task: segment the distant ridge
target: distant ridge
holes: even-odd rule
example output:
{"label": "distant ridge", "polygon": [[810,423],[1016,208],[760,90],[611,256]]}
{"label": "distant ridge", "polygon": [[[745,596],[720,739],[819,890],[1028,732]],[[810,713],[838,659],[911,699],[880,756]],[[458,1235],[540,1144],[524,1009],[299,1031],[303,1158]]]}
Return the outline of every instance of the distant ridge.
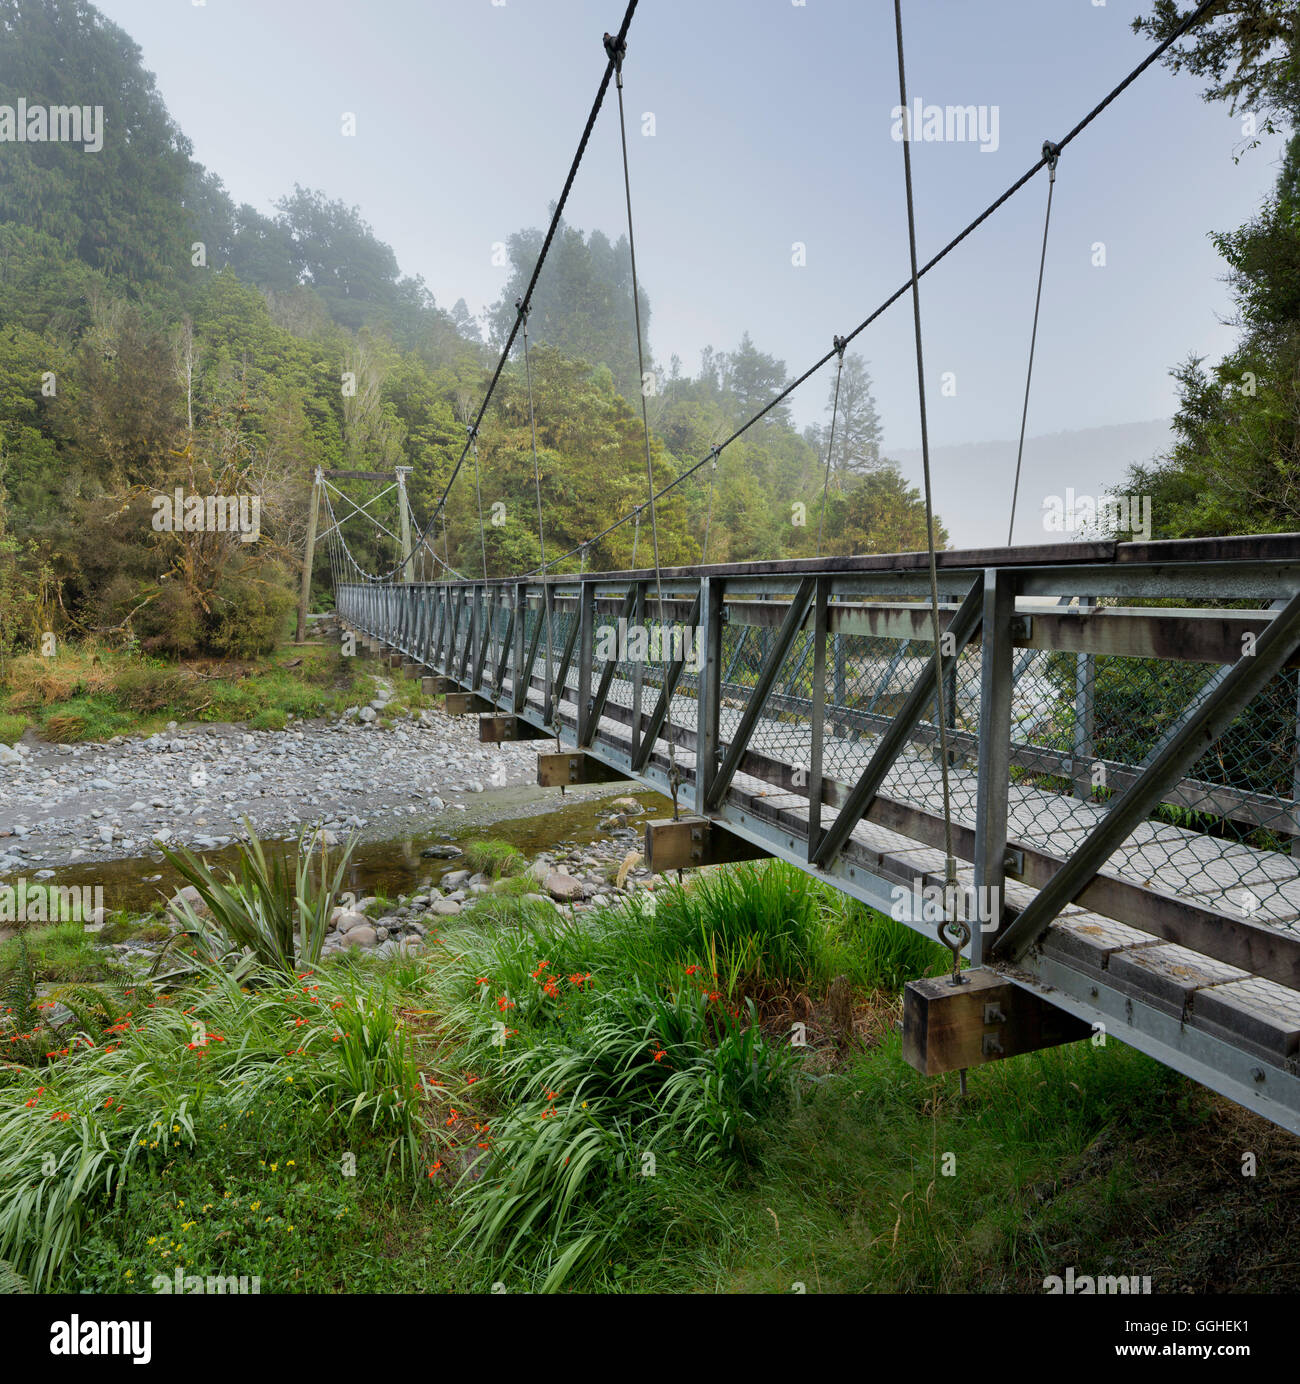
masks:
{"label": "distant ridge", "polygon": [[[1050,495],[1064,496],[1066,489],[1096,497],[1120,490],[1129,467],[1167,453],[1174,442],[1171,419],[1160,419],[1053,433],[1026,439],[1014,542],[1018,544],[1077,541],[1078,534],[1045,531],[1043,525],[1043,501]],[[931,452],[936,511],[949,533],[952,548],[1005,545],[1017,446],[1013,439],[934,447]],[[896,459],[908,479],[919,486],[921,475],[920,449],[896,450],[885,448],[886,455]]]}

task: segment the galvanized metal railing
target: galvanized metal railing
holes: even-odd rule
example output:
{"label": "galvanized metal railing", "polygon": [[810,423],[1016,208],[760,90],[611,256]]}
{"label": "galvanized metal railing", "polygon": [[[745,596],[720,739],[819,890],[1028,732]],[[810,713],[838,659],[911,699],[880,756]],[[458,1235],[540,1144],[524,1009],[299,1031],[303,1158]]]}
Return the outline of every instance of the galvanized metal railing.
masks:
{"label": "galvanized metal railing", "polygon": [[[1296,728],[1300,634],[1300,538],[1284,535],[1171,543],[1105,544],[941,554],[939,575],[954,844],[966,884],[996,911],[966,948],[973,963],[998,961],[1029,969],[1062,910],[1081,907],[1287,989],[1300,991],[1300,865],[1291,848],[1300,830]],[[942,878],[943,823],[926,557],[911,555],[721,566],[662,573],[662,597],[652,571],[434,584],[345,584],[336,592],[339,618],[508,713],[547,730],[774,854],[819,873],[872,906],[893,911],[901,884]],[[933,919],[904,919],[934,935]]]}

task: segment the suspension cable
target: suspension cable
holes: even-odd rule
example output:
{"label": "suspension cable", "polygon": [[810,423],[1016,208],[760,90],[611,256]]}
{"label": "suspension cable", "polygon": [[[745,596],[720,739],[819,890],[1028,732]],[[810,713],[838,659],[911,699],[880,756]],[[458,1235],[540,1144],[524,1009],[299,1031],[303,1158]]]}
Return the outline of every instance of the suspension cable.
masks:
{"label": "suspension cable", "polygon": [[[532,454],[537,504],[538,531],[540,554],[543,568],[546,564],[546,555],[543,516],[543,507],[533,390],[532,384],[528,327],[529,310],[520,298],[515,304],[521,318]],[[543,589],[544,618],[546,625],[546,674],[544,686],[550,689],[553,646],[552,602],[548,590]],[[557,747],[560,743],[559,718],[559,697],[555,695],[553,702]],[[521,611],[518,618],[524,618]]]}
{"label": "suspension cable", "polygon": [[834,392],[832,414],[827,447],[826,468],[818,530],[816,556],[821,557],[824,523],[833,455],[833,446],[844,361],[844,354],[847,344],[843,337],[835,337],[834,344],[839,357]]}
{"label": "suspension cable", "polygon": [[[670,674],[671,660],[663,646],[663,636],[667,623],[663,590],[649,422],[645,385],[646,377],[639,297],[639,282],[636,260],[634,226],[630,185],[630,173],[626,131],[623,73],[623,63],[626,53],[626,40],[605,35],[605,48],[615,67],[620,136],[626,200],[632,291],[645,456],[646,476],[664,671],[663,692],[665,715],[663,730],[668,745],[669,783],[673,805],[674,820],[679,819],[678,794],[680,775],[676,759],[672,715],[673,691]],[[639,704],[635,710],[634,728],[639,725],[642,708]]]}
{"label": "suspension cable", "polygon": [[[1223,0],[1202,0],[1201,4],[1073,127],[1055,146],[1058,155],[1093,123],[1120,95],[1193,27]],[[934,269],[1035,177],[1049,162],[1046,153],[920,268],[917,277],[921,278]],[[837,353],[833,348],[786,386],[720,444],[716,444],[718,452],[724,450],[783,402],[834,358]],[[910,278],[843,338],[849,345],[890,308],[914,288]],[[711,449],[709,453],[659,490],[654,497],[659,500],[712,460],[715,452]],[[633,515],[629,512],[584,542],[595,544],[631,520]],[[551,565],[557,565],[578,553],[576,548],[551,560]],[[534,569],[522,576],[536,575],[542,569]]]}
{"label": "suspension cable", "polygon": [[481,547],[483,580],[487,581],[486,528],[484,523],[481,491],[481,484],[477,435],[477,426],[467,427],[473,451],[475,479],[475,486]]}
{"label": "suspension cable", "polygon": [[949,892],[956,886],[956,865],[953,849],[946,704],[941,639],[939,625],[939,605],[925,381],[925,376],[911,157],[912,134],[906,82],[901,0],[894,0],[900,101],[903,121],[903,147],[913,301],[925,507],[926,511],[932,637],[934,652],[936,703],[940,744],[945,856],[945,894],[943,927],[948,923]]}
{"label": "suspension cable", "polygon": [[715,481],[718,464],[718,449],[714,447],[712,457],[712,463],[709,476],[709,495],[705,530],[701,556],[701,565],[707,565],[707,556],[714,502]]}
{"label": "suspension cable", "polygon": [[1060,150],[1048,140],[1043,147],[1043,153],[1048,156],[1049,184],[1036,296],[1018,449],[1009,523],[1007,546],[1012,546],[1025,437],[1038,327],[1053,196]]}
{"label": "suspension cable", "polygon": [[[526,307],[530,305],[542,268],[545,263],[605,98],[614,70],[612,57],[607,64],[559,198],[555,204],[550,223],[522,301]],[[504,345],[473,425],[475,433],[482,422],[514,346],[520,323],[517,317]],[[468,439],[428,522],[426,532],[432,527],[443,508],[468,455],[470,444]],[[630,0],[614,43],[623,44],[640,0]],[[388,572],[377,576],[377,580],[391,580],[404,564],[400,563]]]}

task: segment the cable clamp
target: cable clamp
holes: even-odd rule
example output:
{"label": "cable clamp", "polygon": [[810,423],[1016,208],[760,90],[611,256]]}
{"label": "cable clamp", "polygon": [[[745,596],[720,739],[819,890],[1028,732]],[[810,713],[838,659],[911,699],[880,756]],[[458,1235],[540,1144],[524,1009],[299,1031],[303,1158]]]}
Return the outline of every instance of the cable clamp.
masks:
{"label": "cable clamp", "polygon": [[1055,181],[1056,170],[1061,152],[1060,146],[1047,139],[1042,146],[1042,156],[1047,162],[1051,181]]}
{"label": "cable clamp", "polygon": [[848,343],[847,338],[840,336],[835,336],[833,339],[834,350],[842,360]]}
{"label": "cable clamp", "polygon": [[626,54],[626,40],[621,40],[607,32],[603,36],[604,48],[610,60],[614,65],[616,73],[621,79],[623,61]]}
{"label": "cable clamp", "polygon": [[711,472],[716,471],[720,457],[721,447],[715,443],[711,448],[710,454],[712,458]]}

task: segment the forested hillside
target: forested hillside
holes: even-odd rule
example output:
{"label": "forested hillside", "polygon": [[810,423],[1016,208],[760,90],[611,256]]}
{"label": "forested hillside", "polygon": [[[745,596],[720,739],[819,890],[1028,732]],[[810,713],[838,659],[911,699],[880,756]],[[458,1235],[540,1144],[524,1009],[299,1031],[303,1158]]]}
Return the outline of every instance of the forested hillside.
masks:
{"label": "forested hillside", "polygon": [[[282,626],[302,559],[309,480],[316,466],[381,471],[408,465],[415,518],[423,525],[441,496],[541,245],[542,231],[527,227],[510,239],[507,284],[481,327],[461,301],[444,311],[421,279],[407,276],[355,206],[296,185],[268,216],[231,198],[217,172],[202,167],[164,105],[134,41],[84,0],[0,0],[0,91],[24,93],[30,105],[103,105],[103,148],[91,154],[74,143],[5,143],[0,161],[0,656],[54,631],[175,654],[253,655],[268,648]],[[540,280],[530,326],[548,554],[566,552],[646,498],[627,241],[563,225]],[[801,435],[781,407],[683,485],[659,508],[660,550],[664,563],[699,562],[707,526],[711,561],[815,553],[826,457],[819,429]],[[479,436],[482,505],[504,504],[504,523],[480,528],[472,462],[456,481],[436,546],[460,569],[481,570],[480,532],[492,575],[535,565],[540,557],[523,359],[513,359]],[[879,428],[864,362],[846,360],[822,552],[922,548],[926,530],[919,495],[879,453]],[[787,381],[786,366],[745,337],[732,351],[705,350],[694,377],[675,359],[657,369],[651,415],[656,483],[665,484],[702,457]],[[261,497],[261,538],[250,545],[229,534],[154,532],[152,498],[180,486],[190,493]],[[352,525],[348,535],[363,566],[386,571],[396,555],[386,539]],[[628,564],[636,534],[628,524],[587,554],[592,567]],[[329,601],[327,576],[318,576],[316,601]],[[643,321],[654,322],[643,285]],[[380,488],[353,485],[358,500]]]}

